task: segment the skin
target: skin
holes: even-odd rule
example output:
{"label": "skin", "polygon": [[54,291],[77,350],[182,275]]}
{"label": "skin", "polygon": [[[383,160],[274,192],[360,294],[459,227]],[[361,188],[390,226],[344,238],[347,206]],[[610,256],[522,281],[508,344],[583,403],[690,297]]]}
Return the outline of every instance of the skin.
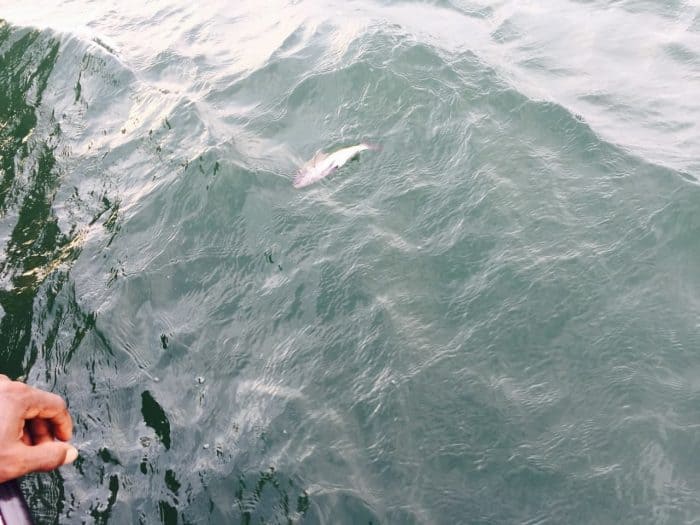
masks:
{"label": "skin", "polygon": [[12,381],[4,375],[0,375],[0,483],[20,477],[30,472],[47,472],[74,461],[78,455],[77,449],[68,443],[72,436],[72,420],[65,402],[60,396],[39,390],[20,382]]}

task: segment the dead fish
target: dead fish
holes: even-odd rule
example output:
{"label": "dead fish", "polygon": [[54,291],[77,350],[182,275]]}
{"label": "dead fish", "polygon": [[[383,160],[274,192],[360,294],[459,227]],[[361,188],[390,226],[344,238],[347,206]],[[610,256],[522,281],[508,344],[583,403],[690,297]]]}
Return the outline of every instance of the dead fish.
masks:
{"label": "dead fish", "polygon": [[300,168],[293,181],[294,188],[302,188],[312,184],[326,177],[345,164],[352,159],[358,156],[360,152],[367,150],[381,150],[380,146],[367,143],[362,143],[355,146],[343,148],[329,154],[319,152],[308,162]]}

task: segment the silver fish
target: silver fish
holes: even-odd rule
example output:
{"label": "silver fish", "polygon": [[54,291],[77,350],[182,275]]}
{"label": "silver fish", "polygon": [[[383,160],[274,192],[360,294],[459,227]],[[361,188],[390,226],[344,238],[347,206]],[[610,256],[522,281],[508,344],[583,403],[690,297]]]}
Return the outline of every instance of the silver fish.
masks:
{"label": "silver fish", "polygon": [[329,154],[325,154],[321,152],[317,153],[312,159],[300,168],[293,181],[294,188],[302,188],[312,184],[326,177],[355,157],[361,152],[367,150],[380,150],[379,146],[367,143],[363,143],[355,146],[343,148]]}

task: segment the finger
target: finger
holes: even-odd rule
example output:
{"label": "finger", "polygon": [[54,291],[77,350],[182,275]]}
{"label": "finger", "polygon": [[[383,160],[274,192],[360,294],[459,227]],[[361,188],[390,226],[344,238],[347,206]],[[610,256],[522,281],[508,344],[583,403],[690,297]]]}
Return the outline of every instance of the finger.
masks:
{"label": "finger", "polygon": [[66,443],[55,441],[51,441],[33,446],[18,446],[15,455],[21,471],[20,476],[30,472],[45,472],[53,470],[65,464],[72,463],[78,456],[78,451],[71,445]]}
{"label": "finger", "polygon": [[5,381],[11,381],[6,375],[0,374],[0,382]]}
{"label": "finger", "polygon": [[59,396],[55,394],[29,387],[25,392],[25,408],[23,416],[26,419],[42,418],[50,421],[53,427],[55,437],[63,441],[69,441],[72,435],[72,420],[67,408],[65,401]]}
{"label": "finger", "polygon": [[54,440],[54,435],[50,422],[44,419],[39,418],[28,421],[32,444],[37,445]]}

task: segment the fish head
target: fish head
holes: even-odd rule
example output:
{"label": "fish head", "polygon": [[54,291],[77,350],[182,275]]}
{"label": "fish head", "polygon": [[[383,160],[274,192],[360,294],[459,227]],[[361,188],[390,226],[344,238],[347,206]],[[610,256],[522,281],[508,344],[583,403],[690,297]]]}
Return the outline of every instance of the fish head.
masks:
{"label": "fish head", "polygon": [[308,174],[308,170],[301,167],[296,174],[293,180],[293,187],[298,189],[310,184]]}

